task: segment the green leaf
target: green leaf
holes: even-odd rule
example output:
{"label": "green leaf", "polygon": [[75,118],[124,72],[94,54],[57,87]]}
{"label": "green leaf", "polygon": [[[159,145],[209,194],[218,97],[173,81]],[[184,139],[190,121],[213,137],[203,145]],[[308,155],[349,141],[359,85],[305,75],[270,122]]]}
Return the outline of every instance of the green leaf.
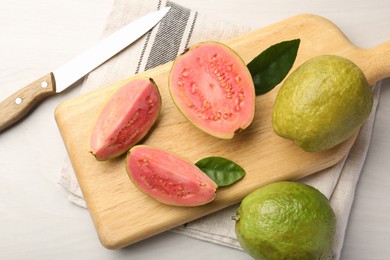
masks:
{"label": "green leaf", "polygon": [[220,157],[208,157],[198,161],[195,165],[205,173],[220,187],[228,186],[240,180],[245,174],[245,170],[235,163],[227,159]]}
{"label": "green leaf", "polygon": [[296,39],[289,41],[284,41],[273,45],[261,53],[250,62],[247,66],[252,76],[254,82],[256,95],[260,95],[265,93],[271,90],[278,84],[283,80],[290,70],[294,63],[296,58],[300,42],[300,39]]}

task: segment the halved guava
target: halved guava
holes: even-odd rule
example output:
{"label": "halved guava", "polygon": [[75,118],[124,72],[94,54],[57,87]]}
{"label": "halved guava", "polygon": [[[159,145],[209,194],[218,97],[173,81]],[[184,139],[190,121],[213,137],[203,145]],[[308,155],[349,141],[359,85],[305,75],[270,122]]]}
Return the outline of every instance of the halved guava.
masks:
{"label": "halved guava", "polygon": [[159,91],[156,85],[152,79],[140,77],[130,80],[116,90],[107,100],[101,110],[90,137],[90,145],[92,154],[99,160],[107,160],[118,156],[128,151],[133,146],[139,142],[149,131],[157,119],[161,108],[161,99]]}
{"label": "halved guava", "polygon": [[235,133],[248,127],[253,120],[255,109],[255,89],[253,81],[249,71],[246,65],[238,54],[234,52],[230,47],[218,42],[202,42],[190,48],[176,59],[172,66],[169,77],[169,89],[174,102],[183,115],[198,128],[213,136],[224,139],[232,139]]}
{"label": "halved guava", "polygon": [[155,147],[144,145],[136,145],[128,153],[126,160],[126,167],[128,174],[134,185],[146,194],[160,202],[165,204],[179,206],[196,206],[205,204],[214,200],[216,196],[217,185],[210,178],[191,162],[173,153]]}

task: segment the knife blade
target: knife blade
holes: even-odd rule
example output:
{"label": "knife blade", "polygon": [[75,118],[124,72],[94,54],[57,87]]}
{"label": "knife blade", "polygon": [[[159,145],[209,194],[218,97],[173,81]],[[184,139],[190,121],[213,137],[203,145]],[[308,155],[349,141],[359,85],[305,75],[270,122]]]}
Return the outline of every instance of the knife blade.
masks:
{"label": "knife blade", "polygon": [[43,99],[62,91],[113,56],[135,41],[155,26],[169,11],[171,7],[167,7],[148,14],[130,23],[108,36],[91,48],[53,71],[34,81],[29,84],[7,98],[0,102],[0,132],[12,125],[22,118]]}

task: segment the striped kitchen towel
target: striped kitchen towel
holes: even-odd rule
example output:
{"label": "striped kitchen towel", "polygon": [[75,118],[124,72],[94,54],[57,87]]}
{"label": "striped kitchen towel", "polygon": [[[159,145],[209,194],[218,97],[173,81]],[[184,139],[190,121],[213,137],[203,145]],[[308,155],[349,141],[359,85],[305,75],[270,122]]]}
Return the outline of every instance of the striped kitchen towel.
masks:
{"label": "striped kitchen towel", "polygon": [[[151,0],[147,1],[131,0],[115,0],[104,31],[103,36],[107,35],[136,18],[142,15],[166,6],[170,6],[171,10],[155,28],[129,47],[92,72],[85,78],[82,88],[82,92],[86,92],[102,86],[108,85],[159,65],[173,60],[189,46],[199,42],[208,40],[225,41],[249,31],[251,28],[216,21],[199,13],[182,7],[172,2],[164,0]],[[337,232],[332,259],[339,259],[345,232],[357,182],[363,165],[370,141],[381,83],[378,83],[375,89],[375,101],[373,111],[366,124],[361,130],[356,142],[346,158],[335,166],[300,180],[319,189],[329,199],[337,217]],[[172,230],[174,232],[218,244],[242,250],[236,238],[234,227],[234,223],[230,218],[235,214],[238,204]],[[86,207],[80,188],[68,158],[66,158],[59,182],[70,192],[70,200],[79,206]]]}

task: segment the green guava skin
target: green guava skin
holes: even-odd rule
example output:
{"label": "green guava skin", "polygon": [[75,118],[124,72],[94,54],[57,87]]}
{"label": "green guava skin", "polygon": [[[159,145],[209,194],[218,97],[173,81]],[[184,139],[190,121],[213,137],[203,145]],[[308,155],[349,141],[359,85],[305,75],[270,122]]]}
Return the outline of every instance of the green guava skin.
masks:
{"label": "green guava skin", "polygon": [[237,215],[233,218],[237,220],[235,226],[237,237],[243,249],[250,255],[258,260],[326,260],[331,252],[331,248],[335,233],[336,220],[335,215],[326,197],[316,189],[303,183],[293,182],[276,182],[262,187],[245,197],[237,211]]}
{"label": "green guava skin", "polygon": [[346,140],[358,131],[370,114],[373,103],[372,89],[360,68],[347,59],[333,55],[322,55],[310,59],[297,68],[283,83],[276,98],[273,113],[273,128],[278,135],[292,140],[305,151],[312,152],[327,150]]}

